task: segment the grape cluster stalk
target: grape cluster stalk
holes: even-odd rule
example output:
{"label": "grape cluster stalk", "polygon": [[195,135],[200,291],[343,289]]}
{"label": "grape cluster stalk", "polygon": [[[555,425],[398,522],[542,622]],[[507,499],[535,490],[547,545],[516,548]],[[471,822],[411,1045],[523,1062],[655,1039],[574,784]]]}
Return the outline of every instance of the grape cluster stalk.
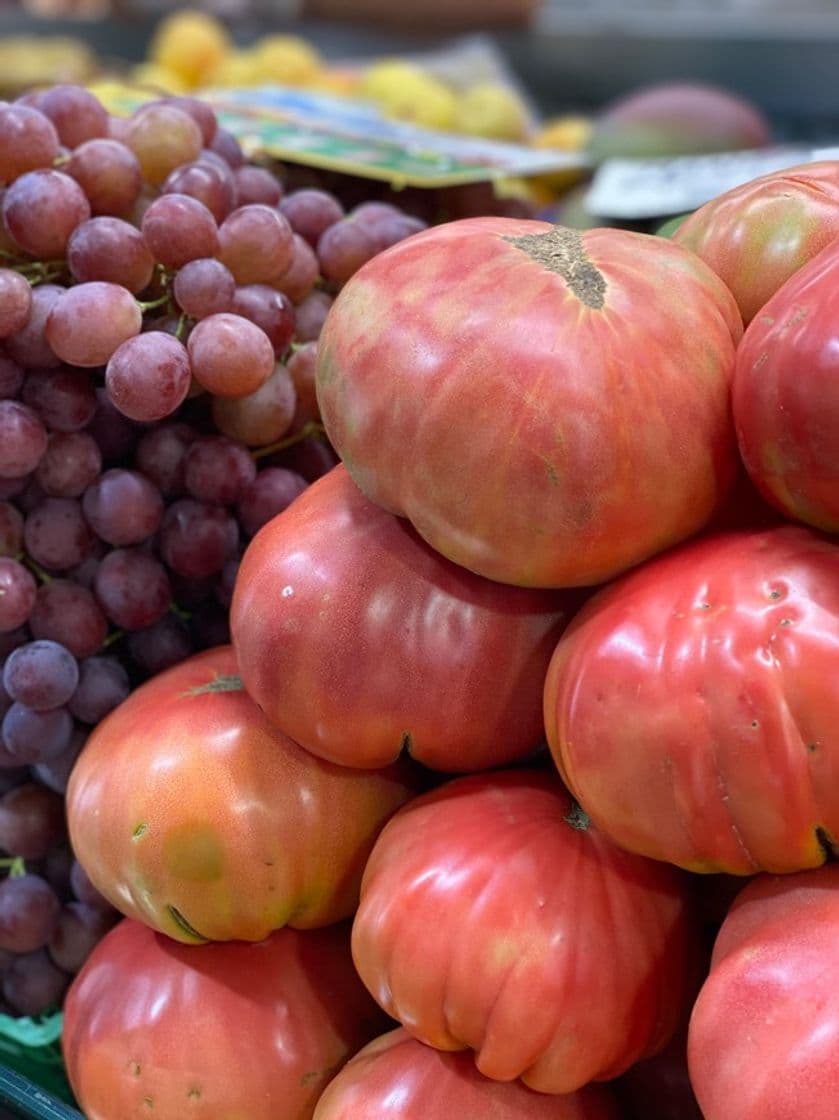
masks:
{"label": "grape cluster stalk", "polygon": [[227,615],[241,553],[254,533],[337,461],[320,424],[313,379],[318,338],[335,293],[368,259],[425,226],[390,202],[362,201],[349,209],[330,191],[305,186],[288,192],[273,171],[248,160],[209,106],[192,97],[169,97],[144,105],[129,118],[112,117],[92,93],[75,85],[61,85],[0,104],[0,1012],[34,1016],[60,1005],[71,978],[117,916],[89,882],[68,845],[63,798],[72,767],[91,730],[146,679],[201,650],[230,640]]}

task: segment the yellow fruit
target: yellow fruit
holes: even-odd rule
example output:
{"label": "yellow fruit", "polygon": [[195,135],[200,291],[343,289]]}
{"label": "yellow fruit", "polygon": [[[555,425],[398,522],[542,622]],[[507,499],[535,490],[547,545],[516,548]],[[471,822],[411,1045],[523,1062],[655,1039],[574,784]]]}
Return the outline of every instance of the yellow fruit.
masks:
{"label": "yellow fruit", "polygon": [[[592,120],[582,115],[568,114],[548,120],[530,142],[535,148],[575,152],[581,151],[586,148],[592,129]],[[582,180],[588,172],[582,168],[569,168],[537,177],[538,181],[556,192],[562,192]]]}
{"label": "yellow fruit", "polygon": [[178,74],[164,67],[152,62],[147,62],[136,66],[131,71],[131,78],[132,84],[170,94],[183,94],[188,92],[188,88]]}
{"label": "yellow fruit", "polygon": [[321,71],[312,84],[313,88],[324,93],[340,96],[359,96],[360,77],[353,72],[330,68]]}
{"label": "yellow fruit", "polygon": [[231,51],[223,58],[218,66],[208,76],[205,84],[213,87],[236,88],[249,86],[260,83],[263,79],[259,77],[253,54],[249,51]]}
{"label": "yellow fruit", "polygon": [[475,85],[466,90],[457,103],[454,125],[457,131],[465,134],[504,141],[523,141],[528,132],[528,120],[526,108],[518,94],[508,87],[492,82],[484,82]]}
{"label": "yellow fruit", "polygon": [[187,88],[195,88],[203,84],[211,72],[218,68],[222,60],[231,48],[231,41],[225,26],[211,14],[193,9],[181,9],[164,18],[158,26],[149,51],[149,61],[177,74]]}
{"label": "yellow fruit", "polygon": [[423,71],[415,64],[399,59],[383,59],[373,64],[364,71],[359,84],[358,91],[360,96],[376,101],[383,101],[392,96],[396,95],[403,84],[413,82],[424,77]]}
{"label": "yellow fruit", "polygon": [[444,83],[429,75],[420,72],[403,78],[402,83],[392,85],[385,94],[380,94],[376,99],[384,115],[392,119],[408,122],[433,130],[450,130],[453,125],[457,102],[455,95]]}
{"label": "yellow fruit", "polygon": [[323,66],[321,56],[315,48],[298,36],[276,34],[264,37],[257,41],[253,51],[253,59],[259,81],[273,82],[289,86],[309,86],[320,76]]}

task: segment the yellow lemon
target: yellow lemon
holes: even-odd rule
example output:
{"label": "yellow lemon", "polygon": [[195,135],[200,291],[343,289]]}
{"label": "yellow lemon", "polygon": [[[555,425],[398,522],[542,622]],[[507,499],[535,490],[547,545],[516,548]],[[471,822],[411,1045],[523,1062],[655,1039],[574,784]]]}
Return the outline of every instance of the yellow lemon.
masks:
{"label": "yellow lemon", "polygon": [[360,96],[377,101],[384,101],[389,97],[397,94],[403,84],[423,77],[423,71],[415,64],[399,59],[382,59],[368,67],[361,76],[358,89]]}
{"label": "yellow lemon", "polygon": [[404,81],[398,89],[392,89],[386,97],[378,99],[384,114],[392,119],[408,122],[427,128],[437,130],[450,130],[453,126],[457,103],[455,95],[446,85],[429,75],[421,74],[408,81]]}
{"label": "yellow lemon", "polygon": [[[534,147],[542,149],[553,149],[572,152],[582,151],[586,148],[592,129],[592,122],[590,118],[577,114],[567,114],[550,119],[544,124],[533,138],[531,142]],[[582,168],[569,168],[537,177],[538,181],[556,192],[562,192],[582,180],[588,172]]]}
{"label": "yellow lemon", "polygon": [[149,56],[150,61],[178,75],[186,87],[193,88],[203,84],[210,73],[216,69],[231,47],[231,40],[225,27],[220,21],[208,13],[192,9],[181,9],[164,18],[158,26],[150,47]]}
{"label": "yellow lemon", "polygon": [[258,80],[292,86],[307,86],[320,76],[323,66],[321,56],[313,46],[301,38],[293,35],[277,35],[264,36],[255,45],[253,52],[254,63],[258,74]]}
{"label": "yellow lemon", "polygon": [[169,94],[183,94],[188,92],[188,88],[179,75],[167,68],[151,62],[147,62],[135,66],[131,71],[131,78],[132,84]]}
{"label": "yellow lemon", "polygon": [[462,94],[457,103],[454,125],[457,131],[465,134],[504,141],[523,141],[528,133],[527,110],[519,95],[512,89],[494,82],[482,82],[471,87]]}
{"label": "yellow lemon", "polygon": [[253,52],[242,50],[229,52],[220,62],[218,66],[208,75],[207,85],[214,87],[237,88],[258,84],[263,80],[259,75]]}

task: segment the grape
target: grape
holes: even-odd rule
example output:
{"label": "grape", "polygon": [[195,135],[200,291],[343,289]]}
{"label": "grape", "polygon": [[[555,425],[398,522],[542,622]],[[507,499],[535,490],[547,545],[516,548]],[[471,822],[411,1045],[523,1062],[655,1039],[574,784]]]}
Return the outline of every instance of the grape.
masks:
{"label": "grape", "polygon": [[33,170],[19,177],[8,187],[3,198],[2,213],[4,224],[17,245],[28,254],[46,260],[63,257],[71,232],[91,215],[90,206],[82,189],[72,177],[56,170]]}
{"label": "grape", "polygon": [[0,338],[5,338],[19,331],[25,326],[29,318],[32,302],[32,295],[29,283],[18,273],[10,269],[0,268]]}
{"label": "grape", "polygon": [[186,489],[189,495],[197,500],[222,505],[234,504],[242,491],[256,476],[256,464],[244,444],[224,436],[208,436],[197,439],[188,449],[184,459]]}
{"label": "grape", "polygon": [[74,973],[78,972],[95,946],[113,925],[115,920],[113,916],[100,908],[86,905],[78,901],[67,903],[60,911],[49,942],[48,951],[53,962],[66,972]]}
{"label": "grape", "polygon": [[176,501],[166,510],[160,532],[159,541],[161,558],[172,570],[183,576],[200,579],[220,572],[227,560],[236,553],[239,537],[237,522],[224,507],[212,505],[187,498]]}
{"label": "grape", "polygon": [[99,281],[78,284],[68,290],[57,300],[50,313],[46,325],[46,337],[54,352],[65,361],[76,366],[93,367],[105,364],[120,344],[141,332],[142,312],[131,293],[121,285]]}
{"label": "grape", "polygon": [[232,310],[236,285],[232,274],[219,260],[209,259],[194,259],[182,267],[175,277],[173,288],[175,299],[182,310],[193,319],[200,320],[213,314]]}
{"label": "grape", "polygon": [[175,614],[168,613],[152,626],[145,629],[132,632],[128,637],[128,651],[140,670],[150,676],[162,672],[189,657],[193,651],[192,639],[186,626]]}
{"label": "grape", "polygon": [[64,843],[50,851],[45,858],[34,867],[30,863],[30,869],[40,874],[51,886],[62,903],[72,900],[73,895],[70,878],[74,857],[69,843]]}
{"label": "grape", "polygon": [[113,909],[111,905],[92,884],[85,870],[78,860],[74,860],[71,866],[70,875],[70,882],[72,890],[76,898],[87,905],[113,913]]}
{"label": "grape", "polygon": [[86,430],[95,440],[105,462],[124,460],[131,454],[138,439],[138,430],[134,423],[115,406],[106,387],[98,387],[96,391],[97,409],[92,420]]}
{"label": "grape", "polygon": [[31,476],[27,475],[15,478],[5,478],[0,475],[0,500],[6,500],[10,498],[16,497],[24,491],[29,482]]}
{"label": "grape", "polygon": [[283,274],[291,264],[294,256],[294,245],[291,227],[279,211],[265,205],[253,204],[237,208],[223,221],[218,231],[220,246],[219,258],[230,269],[238,284],[268,283]]}
{"label": "grape", "polygon": [[37,640],[21,646],[8,657],[3,668],[3,684],[8,695],[21,704],[38,712],[42,712],[57,708],[67,703],[75,690],[79,679],[78,665],[71,652],[59,643],[49,640]]}
{"label": "grape", "polygon": [[[29,640],[29,635],[25,626],[22,626],[6,632],[0,631],[0,661],[4,660],[17,646],[24,642]],[[0,673],[0,685],[2,681],[2,673]]]}
{"label": "grape", "polygon": [[190,621],[190,628],[195,648],[199,650],[213,648],[217,646],[229,644],[231,640],[229,621],[229,612],[217,604],[207,604],[202,610],[193,615]]}
{"label": "grape", "polygon": [[4,751],[3,765],[17,766],[42,762],[58,757],[70,744],[73,727],[73,719],[66,707],[58,707],[43,711],[34,710],[19,702],[15,702],[4,716],[2,723],[2,743]]}
{"label": "grape", "polygon": [[217,132],[218,124],[215,112],[207,102],[194,97],[179,95],[170,95],[161,99],[162,103],[176,107],[189,115],[198,125],[201,131],[202,141],[205,145],[211,144]]}
{"label": "grape", "polygon": [[419,219],[395,211],[392,215],[385,215],[375,220],[371,220],[365,223],[365,227],[373,239],[376,253],[381,252],[402,240],[426,228],[426,224]]}
{"label": "grape", "polygon": [[294,256],[288,269],[272,283],[276,288],[286,294],[293,303],[300,304],[313,289],[320,276],[320,265],[315,251],[300,235],[294,233]]}
{"label": "grape", "polygon": [[131,122],[130,118],[109,114],[108,123],[108,137],[124,145],[126,144],[126,139],[131,126]]}
{"label": "grape", "polygon": [[233,169],[240,167],[245,162],[245,158],[237,139],[226,129],[219,127],[216,132],[210,145],[210,150],[217,154]]}
{"label": "grape", "polygon": [[116,140],[106,138],[89,140],[75,148],[64,168],[65,172],[77,181],[87,196],[93,214],[123,217],[129,214],[140,193],[142,182],[140,165],[131,149]]}
{"label": "grape", "polygon": [[139,472],[127,469],[114,468],[107,471],[86,490],[82,502],[84,515],[96,534],[110,545],[121,547],[140,543],[156,531],[163,515],[163,498],[152,482]]}
{"label": "grape", "polygon": [[4,501],[0,503],[0,557],[14,557],[20,552],[23,536],[23,517],[17,508],[9,502]]}
{"label": "grape", "polygon": [[0,477],[17,478],[29,473],[36,468],[47,448],[47,432],[38,415],[28,406],[16,400],[0,400]]}
{"label": "grape", "polygon": [[244,165],[233,171],[233,179],[235,186],[237,207],[252,204],[262,204],[275,207],[280,201],[282,194],[282,187],[276,178],[266,169],[249,165]]}
{"label": "grape", "polygon": [[97,98],[84,87],[68,84],[58,84],[42,93],[38,102],[38,109],[51,120],[58,134],[60,142],[70,148],[74,148],[86,141],[108,135],[108,113]]}
{"label": "grape", "polygon": [[280,203],[280,210],[287,219],[292,229],[314,248],[324,231],[345,217],[345,212],[343,207],[337,198],[328,192],[310,188],[302,188],[288,194]]}
{"label": "grape", "polygon": [[318,241],[316,250],[323,275],[335,282],[341,284],[347,281],[358,269],[375,255],[377,250],[374,238],[363,225],[350,219],[344,219],[325,230]]}
{"label": "grape", "polygon": [[48,943],[57,924],[61,908],[59,901],[53,889],[45,879],[35,874],[18,875],[0,880],[0,949],[17,954],[23,954],[35,951]]}
{"label": "grape", "polygon": [[14,398],[18,393],[24,380],[24,370],[19,364],[6,357],[0,355],[0,399]]}
{"label": "grape", "polygon": [[166,498],[179,497],[185,492],[184,477],[184,458],[188,447],[197,436],[196,431],[185,423],[175,422],[151,429],[142,436],[137,446],[135,462],[138,469],[150,478]]}
{"label": "grape", "polygon": [[250,447],[263,447],[281,438],[289,429],[295,415],[296,397],[293,383],[288,370],[279,363],[272,374],[264,384],[253,393],[234,399],[215,397],[212,402],[212,415],[217,428],[225,435]]}
{"label": "grape", "polygon": [[35,952],[16,957],[3,973],[2,982],[2,994],[13,1010],[24,1016],[38,1016],[59,1005],[69,985],[70,977],[54,964],[45,949],[40,949]]}
{"label": "grape", "polygon": [[296,307],[296,339],[301,342],[314,341],[318,339],[325,320],[333,301],[331,296],[326,292],[314,290]]}
{"label": "grape", "polygon": [[82,512],[81,505],[78,500],[65,498],[44,498],[27,516],[24,523],[24,542],[26,550],[36,563],[51,571],[65,571],[82,562],[91,550],[94,538]]}
{"label": "grape", "polygon": [[287,349],[294,335],[295,323],[295,314],[293,305],[289,297],[269,286],[260,284],[252,284],[236,288],[230,311],[247,319],[261,328],[270,339],[276,355],[281,357]]}
{"label": "grape", "polygon": [[71,579],[53,579],[38,588],[34,605],[29,618],[29,626],[34,639],[46,639],[63,644],[76,659],[85,658],[99,650],[107,637],[108,623],[90,589]]}
{"label": "grape", "polygon": [[294,499],[307,488],[308,483],[297,472],[278,467],[265,467],[243,492],[239,500],[237,511],[240,523],[246,534],[251,537],[266,523],[289,506]]}
{"label": "grape", "polygon": [[188,395],[192,379],[190,353],[178,339],[162,331],[149,331],[129,339],[116,349],[108,361],[105,377],[107,392],[115,407],[126,416],[138,421],[153,421],[162,419],[175,411]]}
{"label": "grape", "polygon": [[297,405],[293,424],[298,428],[309,421],[316,421],[320,419],[320,414],[316,391],[316,379],[315,379],[318,342],[314,341],[298,345],[288,359],[286,365],[294,387]]}
{"label": "grape", "polygon": [[24,384],[22,395],[24,403],[36,412],[45,426],[53,432],[64,433],[75,433],[86,427],[93,418],[97,405],[95,390],[89,375],[84,371],[62,365],[52,370],[39,370],[30,372]]}
{"label": "grape", "polygon": [[171,587],[164,567],[152,556],[137,548],[112,550],[100,563],[94,582],[94,592],[104,612],[115,625],[126,630],[140,629],[151,625],[165,613],[171,602]]}
{"label": "grape", "polygon": [[191,612],[205,605],[213,596],[217,572],[200,578],[184,576],[172,569],[170,576],[173,592],[173,600],[182,608]]}
{"label": "grape", "polygon": [[[80,497],[84,491],[100,474],[102,467],[102,457],[98,445],[88,432],[58,432],[49,435],[47,448],[36,469],[35,478],[45,495],[56,497]],[[96,401],[95,395],[91,389],[95,411]]]}
{"label": "grape", "polygon": [[43,284],[33,290],[31,310],[28,322],[22,329],[9,337],[6,342],[7,356],[28,369],[37,368],[50,368],[60,364],[60,360],[50,346],[46,338],[45,329],[47,319],[54,305],[66,289],[60,285]]}
{"label": "grape", "polygon": [[28,782],[11,790],[0,797],[0,848],[26,860],[35,860],[43,858],[66,838],[66,830],[63,799],[58,795],[35,782]]}
{"label": "grape", "polygon": [[192,197],[202,203],[210,211],[217,223],[221,223],[234,208],[235,202],[235,189],[231,170],[223,161],[212,162],[202,155],[199,159],[176,168],[166,179],[161,189],[163,194],[174,193]]}
{"label": "grape", "polygon": [[230,608],[241,559],[237,557],[230,560],[225,564],[215,588],[216,599],[226,610]]}
{"label": "grape", "polygon": [[244,396],[255,391],[271,376],[275,362],[274,350],[270,340],[262,329],[240,316],[228,313],[219,313],[205,318],[195,326],[188,339],[188,349],[193,375],[202,387],[218,396],[233,397]]}
{"label": "grape", "polygon": [[170,193],[162,195],[149,206],[142,219],[142,235],[154,258],[167,268],[178,269],[190,261],[215,256],[219,250],[219,230],[212,213],[203,203],[187,195]]}
{"label": "grape", "polygon": [[65,794],[73,767],[86,741],[89,729],[77,725],[73,729],[68,745],[62,752],[54,757],[34,763],[31,767],[31,776],[48,789],[60,794]]}
{"label": "grape", "polygon": [[324,438],[308,437],[297,442],[282,452],[275,464],[296,471],[310,483],[332,470],[339,462],[338,458],[331,446]]}
{"label": "grape", "polygon": [[130,691],[130,684],[128,674],[120,662],[114,658],[105,656],[89,657],[81,663],[79,682],[76,692],[70,703],[70,710],[75,717],[85,723],[95,725],[127,697]]}
{"label": "grape", "polygon": [[17,501],[18,508],[25,514],[29,514],[43,501],[46,496],[41,488],[34,475],[30,475],[25,487],[18,496]]}
{"label": "grape", "polygon": [[0,181],[9,183],[31,170],[50,167],[59,154],[59,137],[51,121],[36,109],[20,104],[0,106]]}
{"label": "grape", "polygon": [[177,107],[160,103],[152,103],[137,110],[132,117],[125,136],[125,142],[137,156],[144,179],[154,186],[159,186],[175,168],[196,158],[202,149],[202,131],[192,117]]}
{"label": "grape", "polygon": [[[108,553],[107,545],[95,538],[90,554],[79,564],[67,570],[68,581],[88,590],[92,590],[96,573],[102,558]],[[62,640],[55,634],[40,634],[36,636],[53,637],[57,640]],[[49,583],[54,584],[60,581],[52,577]],[[67,644],[69,649],[72,645],[65,640],[62,644]]]}
{"label": "grape", "polygon": [[67,260],[70,271],[77,281],[106,281],[123,287],[136,295],[151,283],[154,269],[154,260],[141,234],[134,226],[117,217],[99,216],[82,223],[72,233],[67,246]]}

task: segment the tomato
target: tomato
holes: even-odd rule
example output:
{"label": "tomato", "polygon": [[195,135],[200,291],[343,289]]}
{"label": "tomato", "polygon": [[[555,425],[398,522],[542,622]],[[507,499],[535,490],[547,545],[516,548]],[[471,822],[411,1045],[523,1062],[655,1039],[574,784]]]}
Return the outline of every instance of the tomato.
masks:
{"label": "tomato", "polygon": [[372,500],[409,520],[432,547],[456,563],[491,579],[524,586],[549,587],[595,585],[698,530],[709,520],[730,482],[737,455],[728,397],[741,321],[732,296],[704,262],[669,240],[622,230],[578,231],[525,220],[478,218],[435,227],[405,240],[368,262],[340,291],[320,335],[316,373],[318,401],[328,436],[354,479]]}
{"label": "tomato", "polygon": [[789,516],[823,529],[839,533],[839,242],[834,242],[803,267],[770,299],[746,332],[738,352],[733,390],[734,416],[742,458],[753,480],[763,495]]}
{"label": "tomato", "polygon": [[697,947],[690,912],[688,878],[674,868],[621,851],[593,828],[552,774],[511,770],[456,779],[405,806],[385,827],[367,864],[352,936],[353,956],[360,976],[383,1008],[421,1042],[449,1051],[471,1048],[481,1074],[503,1082],[519,1078],[540,1093],[570,1093],[593,1080],[609,1080],[667,1043],[692,992]]}
{"label": "tomato", "polygon": [[325,1085],[346,1060],[387,1025],[353,972],[345,926],[303,933],[284,928],[258,944],[241,942],[184,947],[134,921],[124,920],[97,945],[70,988],[65,1004],[62,1043],[67,1075],[87,1120],[129,1120],[146,1117],[171,1120],[308,1120]]}
{"label": "tomato", "polygon": [[839,969],[839,866],[834,865],[783,877],[761,876],[745,887],[732,906],[715,944],[711,970],[692,1011],[688,1040],[688,1059],[691,1079],[705,1120],[834,1120],[839,1079],[839,989],[834,981]]}
{"label": "tomato", "polygon": [[803,528],[786,525],[775,529],[722,534],[694,542],[654,560],[592,597],[560,640],[545,683],[545,716],[548,741],[563,779],[599,827],[622,847],[693,870],[751,874],[760,870],[787,872],[820,865],[839,835],[839,756],[833,748],[839,711],[839,547]]}
{"label": "tomato", "polygon": [[325,925],[349,916],[355,908],[362,871],[375,837],[389,816],[410,796],[418,780],[408,761],[380,771],[352,772],[316,758],[272,727],[242,686],[232,648],[222,647],[196,655],[144,684],[93,730],[72,772],[67,794],[68,831],[77,857],[97,889],[122,912],[182,941],[243,939],[257,942],[285,923],[302,929]]}
{"label": "tomato", "polygon": [[308,488],[292,505],[263,528],[249,545],[240,567],[231,610],[232,634],[246,688],[274,723],[311,752],[351,767],[382,766],[396,758],[403,748],[426,765],[442,771],[475,770],[505,763],[533,751],[543,738],[541,691],[551,654],[565,622],[571,600],[568,594],[513,588],[482,579],[439,557],[406,523],[367,500],[341,465]]}
{"label": "tomato", "polygon": [[470,1055],[464,1052],[442,1052],[416,1041],[402,1029],[397,1029],[371,1042],[351,1060],[329,1085],[317,1104],[313,1120],[494,1120],[619,1120],[617,1108],[608,1090],[603,1087],[590,1085],[563,1097],[536,1093],[519,1082],[502,1083],[485,1078],[477,1071]]}
{"label": "tomato", "polygon": [[839,235],[839,160],[805,164],[765,175],[738,186],[711,200],[686,219],[673,236],[674,241],[699,255],[720,277],[734,294],[744,322],[748,324],[772,296],[793,274]]}

